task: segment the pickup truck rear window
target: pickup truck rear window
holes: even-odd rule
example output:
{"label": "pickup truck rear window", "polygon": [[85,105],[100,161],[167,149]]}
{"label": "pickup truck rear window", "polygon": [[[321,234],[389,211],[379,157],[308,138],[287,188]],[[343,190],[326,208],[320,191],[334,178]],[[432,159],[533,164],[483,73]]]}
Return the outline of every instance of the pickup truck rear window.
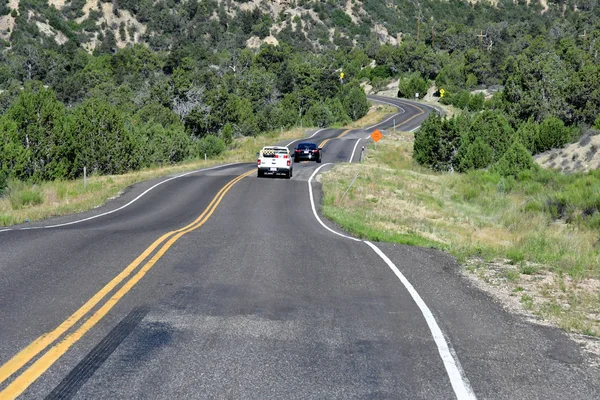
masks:
{"label": "pickup truck rear window", "polygon": [[262,150],[262,156],[268,158],[272,158],[276,156],[274,155],[288,155],[288,151],[284,149],[271,149],[267,148]]}

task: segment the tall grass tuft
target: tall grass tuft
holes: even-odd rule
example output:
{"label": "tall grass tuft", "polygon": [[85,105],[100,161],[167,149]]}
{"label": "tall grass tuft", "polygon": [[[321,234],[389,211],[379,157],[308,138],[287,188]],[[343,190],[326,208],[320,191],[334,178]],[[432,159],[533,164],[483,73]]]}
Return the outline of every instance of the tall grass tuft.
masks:
{"label": "tall grass tuft", "polygon": [[6,194],[7,195],[13,210],[19,210],[25,207],[39,205],[43,203],[44,201],[43,195],[37,186],[30,186],[20,181],[12,180],[7,183]]}

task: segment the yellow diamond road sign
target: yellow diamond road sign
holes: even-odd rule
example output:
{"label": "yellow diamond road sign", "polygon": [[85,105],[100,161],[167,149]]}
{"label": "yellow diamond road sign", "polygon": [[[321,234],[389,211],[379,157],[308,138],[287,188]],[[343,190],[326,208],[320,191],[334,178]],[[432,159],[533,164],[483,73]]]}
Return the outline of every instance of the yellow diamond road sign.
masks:
{"label": "yellow diamond road sign", "polygon": [[376,143],[381,140],[383,136],[381,132],[379,130],[375,130],[371,135],[371,137]]}
{"label": "yellow diamond road sign", "polygon": [[440,97],[444,97],[446,91],[444,91],[446,90],[442,88],[441,90],[440,88]]}
{"label": "yellow diamond road sign", "polygon": [[340,79],[344,79],[345,75],[344,72],[341,72],[340,75]]}

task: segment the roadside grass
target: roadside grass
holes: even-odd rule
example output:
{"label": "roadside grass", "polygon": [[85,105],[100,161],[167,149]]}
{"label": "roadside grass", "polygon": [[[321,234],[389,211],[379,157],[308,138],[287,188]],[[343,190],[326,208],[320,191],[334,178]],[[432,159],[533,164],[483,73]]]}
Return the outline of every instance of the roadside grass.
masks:
{"label": "roadside grass", "polygon": [[[523,308],[568,330],[596,336],[600,333],[600,172],[565,176],[551,171],[542,171],[510,180],[481,170],[465,174],[437,173],[416,165],[412,159],[412,133],[389,133],[376,145],[368,145],[364,164],[340,164],[321,177],[324,193],[323,214],[349,231],[365,239],[437,248],[449,252],[475,276],[491,285],[504,287],[509,296],[518,288]],[[358,177],[346,196],[342,196],[357,173]]]}
{"label": "roadside grass", "polygon": [[358,129],[366,127],[371,126],[380,122],[390,115],[398,112],[396,108],[391,106],[376,103],[372,103],[371,107],[368,114],[364,117],[356,121],[350,123],[344,126],[347,129]]}
{"label": "roadside grass", "polygon": [[440,108],[444,110],[447,117],[450,118],[455,115],[459,114],[464,111],[452,105],[447,104],[443,104],[439,102],[439,99],[435,100],[428,101],[429,100],[424,100],[420,100],[421,103]]}

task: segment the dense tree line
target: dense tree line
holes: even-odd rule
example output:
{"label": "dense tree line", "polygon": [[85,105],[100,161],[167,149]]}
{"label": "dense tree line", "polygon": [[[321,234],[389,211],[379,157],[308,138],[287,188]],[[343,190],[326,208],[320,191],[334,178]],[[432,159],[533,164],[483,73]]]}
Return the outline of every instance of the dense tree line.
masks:
{"label": "dense tree line", "polygon": [[336,72],[325,57],[312,54],[298,54],[286,46],[275,47],[266,45],[256,52],[245,50],[222,53],[211,68],[203,68],[187,56],[174,69],[169,66],[169,55],[158,54],[140,44],[117,51],[114,55],[91,55],[75,50],[67,75],[50,87],[37,80],[25,80],[25,86],[15,85],[4,93],[6,107],[0,121],[0,174],[4,177],[38,181],[61,178],[74,178],[81,175],[85,166],[91,173],[116,174],[152,165],[179,162],[191,157],[211,156],[223,151],[235,136],[254,136],[261,133],[299,125],[324,127],[361,118],[368,110],[366,96],[356,81],[341,83]]}

